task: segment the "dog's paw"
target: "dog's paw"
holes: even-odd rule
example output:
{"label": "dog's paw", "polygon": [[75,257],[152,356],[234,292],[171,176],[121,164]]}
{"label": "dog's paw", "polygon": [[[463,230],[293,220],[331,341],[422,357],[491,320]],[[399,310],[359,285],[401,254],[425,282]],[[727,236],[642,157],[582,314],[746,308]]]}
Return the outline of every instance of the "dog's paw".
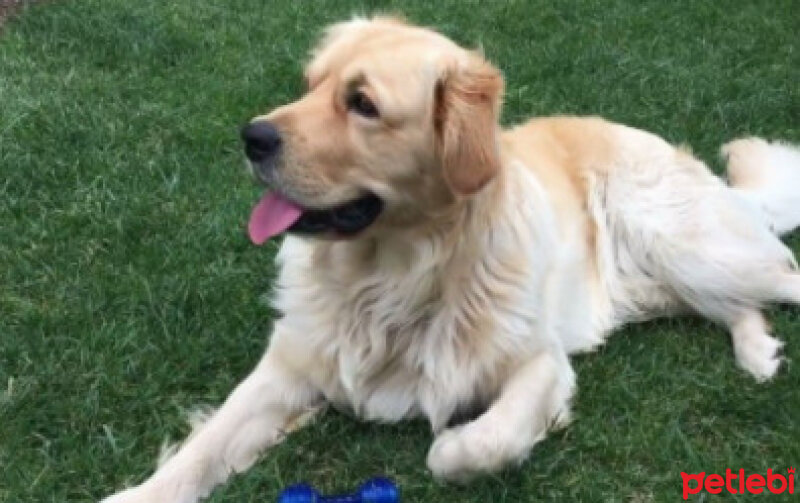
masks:
{"label": "dog's paw", "polygon": [[528,452],[523,448],[524,452],[519,452],[521,445],[516,445],[495,429],[482,424],[472,423],[461,427],[445,431],[436,438],[429,452],[427,459],[427,465],[436,478],[453,482],[464,483],[479,475],[497,471],[507,464],[521,461]]}
{"label": "dog's paw", "polygon": [[737,361],[741,367],[753,375],[757,381],[762,382],[771,379],[777,372],[783,359],[781,353],[784,343],[781,341],[766,334],[760,334],[757,336],[751,336],[735,343],[735,352]]}
{"label": "dog's paw", "polygon": [[477,473],[477,467],[468,462],[466,452],[469,448],[462,436],[459,428],[443,431],[436,439],[430,449],[427,458],[427,465],[435,477],[439,479],[465,483]]}

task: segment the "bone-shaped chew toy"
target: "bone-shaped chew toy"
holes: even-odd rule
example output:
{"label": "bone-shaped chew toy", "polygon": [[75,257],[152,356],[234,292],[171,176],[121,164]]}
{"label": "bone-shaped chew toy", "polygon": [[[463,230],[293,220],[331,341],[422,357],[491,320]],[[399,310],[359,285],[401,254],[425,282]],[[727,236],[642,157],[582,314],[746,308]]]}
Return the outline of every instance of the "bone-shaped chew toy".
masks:
{"label": "bone-shaped chew toy", "polygon": [[278,503],[399,503],[400,499],[399,490],[392,480],[381,477],[375,477],[363,483],[355,493],[346,495],[323,496],[308,484],[297,484],[286,489],[278,496]]}

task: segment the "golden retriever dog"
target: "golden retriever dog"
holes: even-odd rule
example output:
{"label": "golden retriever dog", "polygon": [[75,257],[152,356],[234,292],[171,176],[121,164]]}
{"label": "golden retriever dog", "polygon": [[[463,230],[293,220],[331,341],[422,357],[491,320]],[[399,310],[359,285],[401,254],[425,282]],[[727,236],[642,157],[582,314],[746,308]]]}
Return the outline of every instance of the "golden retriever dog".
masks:
{"label": "golden retriever dog", "polygon": [[[249,164],[268,190],[251,214],[248,233],[256,244],[287,231],[277,258],[280,269],[275,304],[280,313],[263,359],[217,411],[206,418],[144,483],[103,500],[108,503],[190,503],[204,497],[235,472],[241,472],[324,405],[331,404],[364,419],[392,422],[419,416],[428,418],[435,438],[427,456],[428,467],[436,478],[459,481],[522,461],[550,429],[567,424],[576,382],[569,355],[601,346],[615,327],[670,314],[697,313],[729,328],[738,365],[761,381],[771,378],[779,368],[781,341],[771,335],[760,309],[769,302],[800,303],[800,278],[792,252],[778,238],[800,224],[800,149],[755,138],[733,141],[722,149],[728,161],[728,180],[724,182],[693,156],[652,134],[597,118],[539,118],[504,131],[499,125],[503,81],[500,71],[478,54],[433,31],[386,18],[350,20],[329,28],[306,68],[307,92],[301,99],[254,119],[242,132]],[[479,410],[477,417],[453,426],[454,418]]]}

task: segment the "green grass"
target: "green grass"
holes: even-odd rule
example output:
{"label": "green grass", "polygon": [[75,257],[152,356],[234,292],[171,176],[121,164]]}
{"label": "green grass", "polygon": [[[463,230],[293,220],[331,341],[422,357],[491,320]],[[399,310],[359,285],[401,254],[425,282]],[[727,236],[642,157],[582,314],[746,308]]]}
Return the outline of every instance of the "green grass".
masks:
{"label": "green grass", "polygon": [[[481,46],[504,70],[507,81],[505,121],[510,124],[533,114],[600,114],[689,144],[716,168],[718,145],[745,133],[800,141],[800,63],[797,1],[509,1],[311,2],[179,0],[72,0],[31,7],[7,24],[0,35],[0,502],[91,501],[149,473],[162,441],[185,436],[184,410],[200,403],[217,404],[260,358],[273,315],[268,306],[275,247],[254,248],[244,236],[244,222],[259,191],[245,175],[237,130],[246,119],[299,96],[301,60],[321,27],[356,12],[399,11],[415,22],[436,26],[462,43]],[[770,314],[776,331],[786,339],[789,364],[771,384],[758,385],[736,367],[725,331],[698,319],[676,319],[634,326],[617,335],[600,352],[575,359],[580,385],[575,407],[577,422],[539,445],[523,466],[461,488],[436,484],[423,464],[431,436],[423,421],[387,426],[360,423],[333,413],[272,451],[250,471],[216,492],[211,502],[271,502],[283,485],[306,478],[328,491],[343,490],[372,474],[385,473],[399,480],[408,502],[678,501],[681,473],[741,468],[757,472],[800,465],[800,310],[776,307]],[[737,500],[711,496],[702,501]]]}

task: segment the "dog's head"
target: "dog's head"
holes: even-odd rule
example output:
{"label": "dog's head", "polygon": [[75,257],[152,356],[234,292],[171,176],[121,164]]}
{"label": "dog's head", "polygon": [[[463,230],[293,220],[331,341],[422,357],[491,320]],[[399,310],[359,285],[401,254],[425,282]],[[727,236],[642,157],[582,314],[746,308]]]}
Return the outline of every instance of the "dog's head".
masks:
{"label": "dog's head", "polygon": [[370,20],[358,19],[329,27],[306,69],[307,93],[299,100],[256,118],[242,130],[246,153],[257,177],[268,186],[268,192],[254,210],[250,223],[250,236],[257,244],[285,230],[329,237],[350,236],[369,230],[409,228],[424,225],[482,189],[500,170],[498,117],[503,84],[500,73],[479,54],[464,49],[437,33],[392,19],[378,18]]}

